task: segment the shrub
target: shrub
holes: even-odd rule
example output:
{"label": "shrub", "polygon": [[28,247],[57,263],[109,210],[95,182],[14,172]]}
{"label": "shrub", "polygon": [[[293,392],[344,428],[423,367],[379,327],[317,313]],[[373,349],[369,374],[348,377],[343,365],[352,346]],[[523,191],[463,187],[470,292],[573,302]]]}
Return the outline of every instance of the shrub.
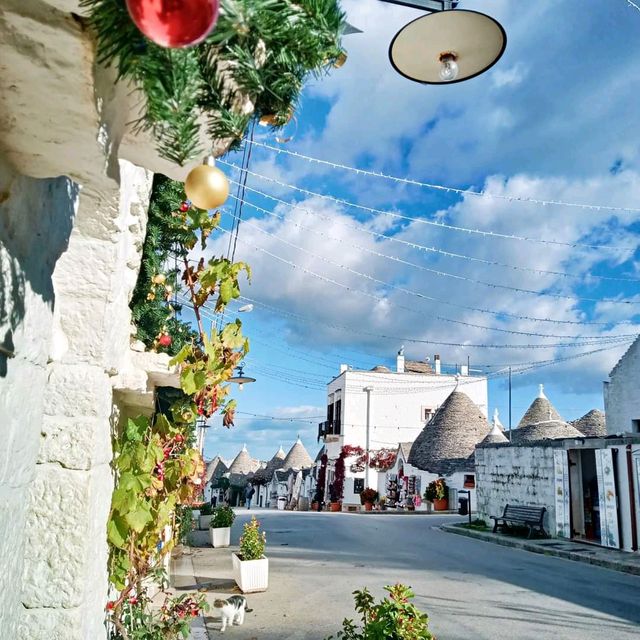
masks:
{"label": "shrub", "polygon": [[448,487],[443,477],[436,480],[430,482],[425,491],[424,498],[429,501],[445,499],[448,497]]}
{"label": "shrub", "polygon": [[249,523],[245,523],[243,530],[243,534],[240,539],[240,544],[239,555],[243,561],[254,560],[260,559],[264,556],[264,552],[266,545],[266,533],[260,531],[260,524],[254,515]]}
{"label": "shrub", "polygon": [[361,614],[361,626],[356,625],[353,620],[347,619],[343,620],[343,629],[337,633],[337,638],[348,640],[434,640],[434,636],[430,632],[428,628],[428,616],[420,611],[409,600],[415,596],[410,588],[401,584],[384,587],[390,594],[375,605],[373,595],[366,589],[354,592],[355,610]]}
{"label": "shrub", "polygon": [[370,503],[375,503],[378,499],[379,495],[377,491],[371,488],[365,488],[360,494],[361,504]]}
{"label": "shrub", "polygon": [[236,516],[232,508],[228,506],[219,506],[214,509],[210,527],[215,528],[231,527],[234,521]]}
{"label": "shrub", "polygon": [[213,508],[211,504],[207,502],[203,504],[199,507],[199,511],[201,516],[208,516],[213,514]]}

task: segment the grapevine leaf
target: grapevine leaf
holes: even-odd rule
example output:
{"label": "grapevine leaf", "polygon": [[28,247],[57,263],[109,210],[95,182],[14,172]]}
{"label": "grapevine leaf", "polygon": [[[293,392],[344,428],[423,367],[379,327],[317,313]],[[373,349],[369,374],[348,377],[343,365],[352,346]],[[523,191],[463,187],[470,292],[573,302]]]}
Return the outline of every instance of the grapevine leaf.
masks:
{"label": "grapevine leaf", "polygon": [[123,518],[118,516],[114,516],[108,521],[107,528],[108,541],[117,548],[126,548],[128,528],[127,524]]}

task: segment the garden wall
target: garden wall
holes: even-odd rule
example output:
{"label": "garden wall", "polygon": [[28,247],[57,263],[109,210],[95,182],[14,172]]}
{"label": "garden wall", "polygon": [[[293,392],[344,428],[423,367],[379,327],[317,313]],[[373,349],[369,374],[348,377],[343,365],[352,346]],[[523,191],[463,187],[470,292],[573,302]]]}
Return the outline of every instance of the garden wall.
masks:
{"label": "garden wall", "polygon": [[555,532],[554,457],[554,447],[494,445],[486,445],[476,448],[475,455],[476,477],[476,494],[478,517],[489,523],[491,515],[501,515],[506,504],[545,506],[547,510],[545,527],[548,532]]}

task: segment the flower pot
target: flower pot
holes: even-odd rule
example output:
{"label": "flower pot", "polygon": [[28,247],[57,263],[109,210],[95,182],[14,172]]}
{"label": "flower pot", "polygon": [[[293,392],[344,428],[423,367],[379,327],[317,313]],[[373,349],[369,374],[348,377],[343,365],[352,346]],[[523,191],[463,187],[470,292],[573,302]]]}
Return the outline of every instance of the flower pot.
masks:
{"label": "flower pot", "polygon": [[199,519],[199,529],[202,530],[207,530],[210,526],[210,522],[213,516],[214,515],[200,515],[198,521]]}
{"label": "flower pot", "polygon": [[210,541],[213,547],[216,548],[226,547],[230,546],[230,535],[231,527],[219,527],[213,528],[212,526],[209,530],[210,536]]}
{"label": "flower pot", "polygon": [[252,593],[266,591],[268,587],[268,570],[269,566],[267,557],[256,560],[243,561],[236,553],[232,553],[233,575],[235,581],[240,589],[244,593]]}
{"label": "flower pot", "polygon": [[437,511],[443,511],[448,509],[448,500],[449,499],[446,498],[442,499],[435,499],[433,500],[434,510]]}
{"label": "flower pot", "polygon": [[369,502],[365,502],[364,505],[365,511],[372,511],[373,505],[373,503]]}
{"label": "flower pot", "polygon": [[311,508],[313,511],[317,511],[318,509],[318,502],[312,502]]}
{"label": "flower pot", "polygon": [[331,502],[330,504],[330,508],[331,512],[339,512],[341,509],[341,503],[337,502]]}

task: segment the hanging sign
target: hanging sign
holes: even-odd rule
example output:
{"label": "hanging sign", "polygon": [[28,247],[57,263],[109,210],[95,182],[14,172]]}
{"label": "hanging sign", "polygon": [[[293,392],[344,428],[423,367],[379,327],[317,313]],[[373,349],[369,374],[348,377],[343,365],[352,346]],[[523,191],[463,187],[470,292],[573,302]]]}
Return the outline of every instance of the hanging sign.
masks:
{"label": "hanging sign", "polygon": [[571,538],[570,523],[570,505],[569,474],[568,453],[564,450],[554,450],[554,475],[555,497],[556,535],[560,537]]}
{"label": "hanging sign", "polygon": [[620,548],[620,543],[618,523],[617,501],[615,477],[613,461],[613,453],[611,449],[599,449],[595,451],[600,513],[601,544],[605,547]]}

